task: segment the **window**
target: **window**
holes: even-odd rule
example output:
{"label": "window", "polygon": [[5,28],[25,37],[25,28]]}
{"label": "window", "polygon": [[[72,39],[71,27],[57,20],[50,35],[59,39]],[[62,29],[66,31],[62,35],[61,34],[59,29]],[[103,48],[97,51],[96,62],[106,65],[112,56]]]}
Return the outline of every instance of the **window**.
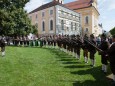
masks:
{"label": "window", "polygon": [[42,31],[45,31],[45,22],[43,20],[42,25]]}
{"label": "window", "polygon": [[88,32],[88,28],[87,29],[86,27],[85,32]]}
{"label": "window", "polygon": [[61,20],[61,25],[63,31],[64,29],[64,20]]}
{"label": "window", "polygon": [[50,10],[50,15],[54,14],[53,13],[53,10]]}
{"label": "window", "polygon": [[73,30],[73,22],[71,22],[71,30]]}
{"label": "window", "polygon": [[77,30],[77,24],[75,22],[75,30]]}
{"label": "window", "polygon": [[85,23],[88,24],[89,23],[89,19],[87,15],[85,18]]}
{"label": "window", "polygon": [[42,11],[42,17],[46,16],[45,15],[44,11],[43,13]]}
{"label": "window", "polygon": [[36,15],[36,20],[38,17],[36,13]]}
{"label": "window", "polygon": [[61,14],[65,15],[64,14],[64,11],[62,9]]}
{"label": "window", "polygon": [[50,20],[50,30],[53,30],[53,20]]}

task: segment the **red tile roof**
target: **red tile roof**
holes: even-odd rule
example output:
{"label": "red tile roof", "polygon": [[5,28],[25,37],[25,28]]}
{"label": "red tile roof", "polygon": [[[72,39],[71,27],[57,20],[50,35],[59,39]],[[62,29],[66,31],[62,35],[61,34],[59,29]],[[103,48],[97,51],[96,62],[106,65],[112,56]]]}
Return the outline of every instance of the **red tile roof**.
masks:
{"label": "red tile roof", "polygon": [[65,4],[65,6],[69,8],[74,10],[88,7],[92,6],[93,0],[79,0],[72,2]]}

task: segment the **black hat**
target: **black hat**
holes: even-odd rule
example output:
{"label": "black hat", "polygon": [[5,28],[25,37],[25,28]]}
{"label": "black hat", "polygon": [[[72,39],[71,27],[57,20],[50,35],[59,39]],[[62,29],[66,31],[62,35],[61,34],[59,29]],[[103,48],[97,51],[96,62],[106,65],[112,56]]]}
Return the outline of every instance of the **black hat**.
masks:
{"label": "black hat", "polygon": [[89,36],[92,38],[94,38],[94,35],[92,34]]}
{"label": "black hat", "polygon": [[80,35],[77,35],[77,37],[80,37]]}
{"label": "black hat", "polygon": [[87,34],[83,35],[86,36],[87,36]]}
{"label": "black hat", "polygon": [[105,37],[106,39],[106,34],[103,33],[101,36],[101,37]]}
{"label": "black hat", "polygon": [[71,34],[71,37],[75,37],[74,33],[72,36]]}

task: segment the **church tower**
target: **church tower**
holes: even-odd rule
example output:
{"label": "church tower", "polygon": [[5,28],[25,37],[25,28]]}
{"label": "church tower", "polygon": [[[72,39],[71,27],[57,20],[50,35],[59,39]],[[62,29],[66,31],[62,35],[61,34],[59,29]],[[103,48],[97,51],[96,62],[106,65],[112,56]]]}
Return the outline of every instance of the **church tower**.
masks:
{"label": "church tower", "polygon": [[64,4],[64,0],[53,0],[58,2],[60,2],[58,3]]}
{"label": "church tower", "polygon": [[98,36],[100,33],[98,28],[99,14],[100,16],[98,9],[98,0],[76,0],[76,1],[65,4],[66,6],[67,7],[74,10],[75,11],[81,14],[81,21],[82,25],[81,23],[82,29],[82,35],[86,34],[90,35],[88,34],[93,34],[93,32],[95,36]]}

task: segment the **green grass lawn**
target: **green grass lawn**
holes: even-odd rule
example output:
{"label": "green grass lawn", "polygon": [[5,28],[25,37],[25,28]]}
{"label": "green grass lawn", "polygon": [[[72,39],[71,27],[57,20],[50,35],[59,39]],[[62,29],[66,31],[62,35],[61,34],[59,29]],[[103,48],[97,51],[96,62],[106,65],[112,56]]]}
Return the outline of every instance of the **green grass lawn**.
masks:
{"label": "green grass lawn", "polygon": [[[107,79],[105,75],[101,71],[101,67],[100,56],[96,55],[96,66],[93,68],[90,67],[90,62],[87,64],[86,65],[83,61],[83,56],[81,56],[81,60],[79,61],[75,58],[66,54],[67,53],[62,52],[57,49],[55,50],[56,49],[37,48],[25,47],[6,47],[6,56],[2,58],[0,54],[0,86],[109,86],[110,82]],[[110,74],[110,71],[109,72]]]}

